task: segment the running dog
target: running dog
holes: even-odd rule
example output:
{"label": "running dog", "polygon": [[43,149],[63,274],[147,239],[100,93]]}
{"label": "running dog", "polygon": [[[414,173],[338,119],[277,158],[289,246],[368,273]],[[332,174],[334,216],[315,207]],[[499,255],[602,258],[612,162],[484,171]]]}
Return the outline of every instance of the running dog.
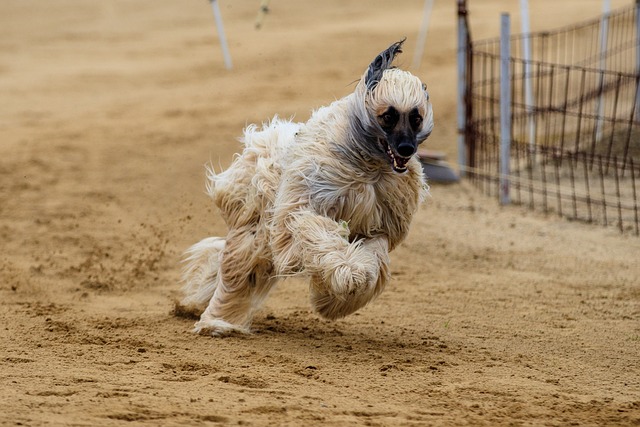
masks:
{"label": "running dog", "polygon": [[242,140],[245,148],[228,169],[218,174],[207,167],[207,190],[228,226],[227,237],[209,237],[191,247],[186,254],[184,297],[178,306],[184,310],[201,313],[194,332],[216,336],[236,331],[248,333],[254,313],[279,278],[302,274],[309,276],[311,305],[323,318],[336,319],[349,315],[364,306],[381,293],[390,278],[389,254],[407,235],[413,215],[428,191],[421,165],[416,155],[417,148],[433,131],[433,114],[426,85],[410,73],[391,66],[401,50],[403,39],[381,52],[367,68],[351,94],[315,111],[305,124],[275,118],[260,129],[255,124],[246,128]]}

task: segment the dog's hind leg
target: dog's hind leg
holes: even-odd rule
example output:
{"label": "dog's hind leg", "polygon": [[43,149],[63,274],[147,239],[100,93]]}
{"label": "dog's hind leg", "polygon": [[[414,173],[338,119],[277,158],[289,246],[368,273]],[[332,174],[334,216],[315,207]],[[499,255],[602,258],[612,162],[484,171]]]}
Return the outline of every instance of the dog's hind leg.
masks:
{"label": "dog's hind leg", "polygon": [[217,286],[208,306],[195,326],[195,332],[202,334],[215,336],[222,335],[232,332],[248,332],[253,315],[276,281],[273,277],[273,268],[268,249],[262,233],[257,232],[255,224],[231,230],[227,236],[226,245],[221,257],[220,267]]}
{"label": "dog's hind leg", "polygon": [[213,295],[218,284],[219,274],[219,270],[223,251],[225,247],[225,239],[217,237],[211,237],[202,240],[187,250],[185,262],[186,266],[183,272],[183,280],[185,284],[182,290],[184,297],[176,306],[183,312],[200,315]]}

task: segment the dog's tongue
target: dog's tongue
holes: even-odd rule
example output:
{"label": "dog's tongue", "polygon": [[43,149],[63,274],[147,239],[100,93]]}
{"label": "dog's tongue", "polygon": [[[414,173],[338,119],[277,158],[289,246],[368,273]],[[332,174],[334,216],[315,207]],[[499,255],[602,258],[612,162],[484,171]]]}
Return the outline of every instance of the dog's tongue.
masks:
{"label": "dog's tongue", "polygon": [[406,171],[406,165],[410,159],[407,159],[395,156],[392,151],[388,144],[385,144],[388,157],[390,158],[394,170],[401,173]]}
{"label": "dog's tongue", "polygon": [[405,159],[396,157],[394,155],[393,160],[393,169],[397,172],[401,173],[406,171],[407,170],[406,165],[408,163],[409,159]]}
{"label": "dog's tongue", "polygon": [[397,168],[405,168],[406,164],[408,163],[409,159],[399,158],[394,156],[394,166]]}

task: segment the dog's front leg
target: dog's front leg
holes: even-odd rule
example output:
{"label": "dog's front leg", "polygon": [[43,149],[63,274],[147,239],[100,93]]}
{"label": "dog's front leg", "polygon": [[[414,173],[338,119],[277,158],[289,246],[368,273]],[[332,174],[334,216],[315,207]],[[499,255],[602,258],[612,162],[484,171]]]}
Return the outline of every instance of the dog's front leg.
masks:
{"label": "dog's front leg", "polygon": [[301,211],[294,214],[288,226],[291,233],[293,251],[301,257],[304,270],[311,274],[311,298],[313,306],[322,316],[332,319],[343,317],[355,311],[365,305],[381,292],[389,277],[388,240],[386,236],[380,236],[348,242],[349,231],[346,225],[309,211]]}
{"label": "dog's front leg", "polygon": [[[366,265],[366,285],[353,287],[348,293],[336,292],[334,285],[342,279],[342,273],[335,274],[328,280],[326,275],[318,274],[312,275],[311,284],[311,301],[315,310],[324,317],[331,319],[337,319],[348,315],[358,310],[374,299],[384,288],[390,277],[388,249],[388,241],[386,236],[379,236],[374,238],[361,240],[358,252],[358,256],[351,259],[350,263],[356,263],[366,260],[362,265]],[[332,266],[328,265],[330,271]]]}

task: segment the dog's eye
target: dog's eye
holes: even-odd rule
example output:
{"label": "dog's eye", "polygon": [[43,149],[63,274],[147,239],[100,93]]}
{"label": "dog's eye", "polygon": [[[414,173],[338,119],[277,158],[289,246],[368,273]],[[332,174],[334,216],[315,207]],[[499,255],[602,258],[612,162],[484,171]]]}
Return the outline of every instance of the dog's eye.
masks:
{"label": "dog's eye", "polygon": [[413,113],[415,114],[411,114],[409,118],[411,126],[415,129],[418,129],[422,124],[423,120],[422,116],[418,113]]}
{"label": "dog's eye", "polygon": [[394,128],[399,118],[398,112],[394,108],[390,108],[387,111],[379,116],[379,123],[383,128],[387,129]]}

